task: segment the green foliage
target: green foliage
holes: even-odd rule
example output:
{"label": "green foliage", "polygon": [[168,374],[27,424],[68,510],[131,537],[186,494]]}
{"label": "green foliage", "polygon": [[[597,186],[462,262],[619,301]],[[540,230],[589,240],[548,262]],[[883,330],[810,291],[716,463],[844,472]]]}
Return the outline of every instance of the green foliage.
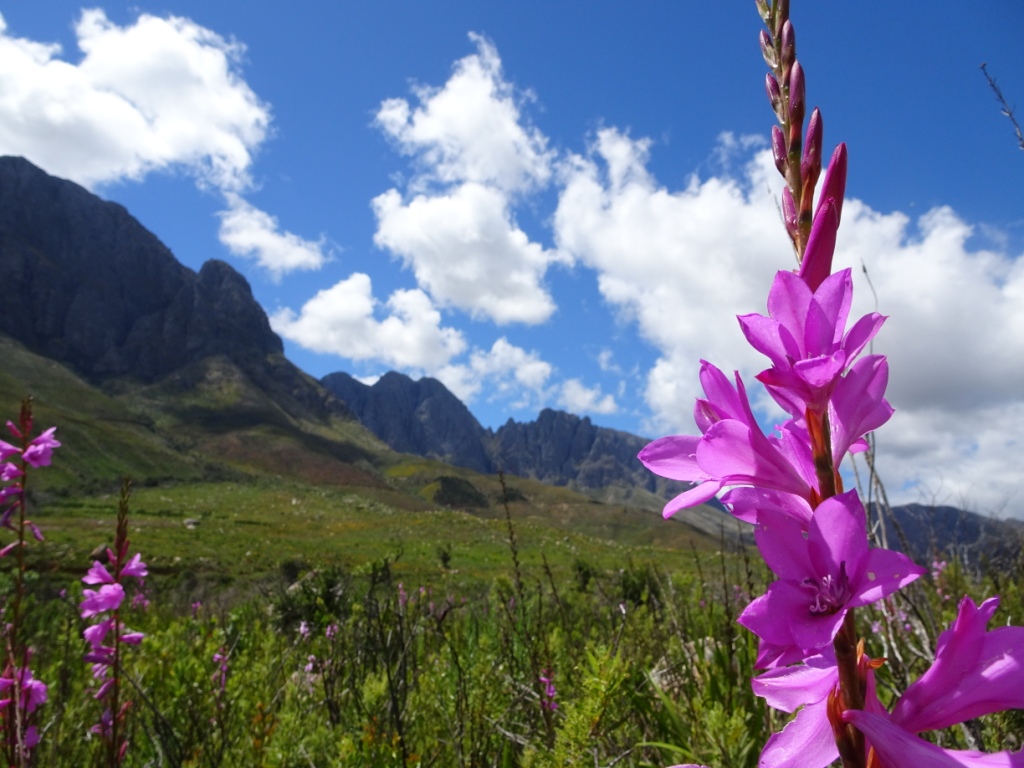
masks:
{"label": "green foliage", "polygon": [[447,476],[439,476],[437,480],[437,489],[433,495],[433,501],[439,504],[453,508],[478,508],[490,506],[487,497],[468,481],[462,478]]}

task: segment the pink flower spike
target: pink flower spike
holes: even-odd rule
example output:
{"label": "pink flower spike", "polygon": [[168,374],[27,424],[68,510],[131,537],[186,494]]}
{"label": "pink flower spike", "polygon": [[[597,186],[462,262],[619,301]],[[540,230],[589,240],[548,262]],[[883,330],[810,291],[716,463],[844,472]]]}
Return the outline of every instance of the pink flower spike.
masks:
{"label": "pink flower spike", "polygon": [[81,618],[85,619],[103,612],[115,610],[120,606],[124,598],[124,589],[119,583],[103,585],[98,592],[87,589],[83,590],[84,599],[80,605]]}
{"label": "pink flower spike", "polygon": [[82,581],[87,584],[112,584],[116,581],[106,568],[98,561],[94,561],[92,566],[84,577],[82,577]]}
{"label": "pink flower spike", "polygon": [[148,575],[147,565],[141,561],[141,554],[137,553],[132,558],[121,570],[122,577],[126,576],[130,576],[138,578],[143,578]]}

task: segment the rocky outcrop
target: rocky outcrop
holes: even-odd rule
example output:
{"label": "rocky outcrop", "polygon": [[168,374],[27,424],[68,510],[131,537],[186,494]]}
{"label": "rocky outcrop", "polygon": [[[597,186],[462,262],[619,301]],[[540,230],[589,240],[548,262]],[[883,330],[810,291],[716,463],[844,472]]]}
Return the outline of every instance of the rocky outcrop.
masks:
{"label": "rocky outcrop", "polygon": [[461,401],[436,380],[425,378],[415,381],[402,374],[391,371],[369,386],[344,373],[333,373],[323,378],[320,383],[348,406],[359,421],[395,450],[434,458],[485,473],[498,471],[587,491],[599,491],[613,486],[639,488],[665,498],[683,490],[685,486],[653,475],[643,467],[635,456],[648,441],[638,436],[594,425],[589,418],[549,409],[542,410],[535,422],[520,423],[510,420],[494,432],[484,429]]}
{"label": "rocky outcrop", "polygon": [[[651,476],[635,457],[648,440],[630,434],[593,425],[589,418],[544,408],[534,422],[521,423],[510,420],[496,431],[494,439],[496,455],[510,474],[534,478],[546,483],[596,489],[619,483],[647,486]],[[655,490],[651,481],[649,490]]]}
{"label": "rocky outcrop", "polygon": [[333,373],[323,378],[320,383],[336,397],[345,402],[359,421],[394,450],[438,459],[448,463],[485,473],[494,471],[488,448],[490,435],[471,414],[465,405],[437,380],[426,377],[416,381],[400,373],[389,372],[372,385],[366,385],[345,373]]}
{"label": "rocky outcrop", "polygon": [[105,202],[76,184],[51,176],[20,157],[1,157],[0,162],[0,285],[4,285],[5,311],[0,314],[0,330],[24,343],[29,349],[69,365],[93,381],[124,374],[148,383],[197,360],[220,354],[236,358],[281,354],[283,348],[245,279],[225,262],[208,261],[198,274],[180,264],[170,251],[119,204]]}

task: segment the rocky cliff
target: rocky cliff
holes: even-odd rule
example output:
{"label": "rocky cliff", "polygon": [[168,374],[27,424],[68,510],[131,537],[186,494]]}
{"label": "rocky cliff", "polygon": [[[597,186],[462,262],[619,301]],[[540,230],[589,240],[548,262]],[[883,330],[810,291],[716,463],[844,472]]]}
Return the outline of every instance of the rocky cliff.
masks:
{"label": "rocky cliff", "polygon": [[342,405],[283,357],[283,347],[244,277],[223,261],[208,260],[198,273],[180,264],[171,252],[120,205],[102,200],[73,182],[51,176],[21,157],[0,157],[0,283],[4,288],[4,310],[0,315],[0,330],[33,351],[63,363],[96,384],[121,376],[148,385],[175,373],[187,372],[201,361],[220,356],[226,358],[290,415],[322,418],[329,414],[351,415]]}
{"label": "rocky cliff", "polygon": [[495,472],[488,445],[491,436],[471,414],[465,405],[437,380],[426,377],[416,381],[400,373],[388,372],[370,387],[346,373],[332,373],[321,380],[322,385],[335,396],[346,403],[362,424],[395,450],[439,459],[448,463],[485,473]]}
{"label": "rocky cliff", "polygon": [[258,356],[282,352],[282,346],[244,278],[224,262],[208,261],[198,274],[180,264],[170,251],[120,205],[106,202],[76,184],[49,175],[20,157],[1,157],[0,162],[0,283],[5,287],[5,310],[0,316],[0,329],[33,350],[69,365],[93,380],[124,374],[148,382],[205,357],[221,354],[233,357]]}
{"label": "rocky cliff", "polygon": [[[599,491],[612,487],[644,490],[663,499],[681,491],[686,486],[654,476],[642,466],[635,456],[648,441],[641,437],[594,425],[589,418],[549,409],[543,410],[535,421],[523,423],[510,420],[495,431],[484,429],[461,401],[436,380],[427,377],[416,381],[402,374],[391,371],[369,386],[344,373],[333,373],[321,379],[322,385],[346,403],[354,414],[371,431],[395,450],[431,457],[481,472],[503,471],[509,474],[532,478],[548,484],[568,486],[585,491]],[[660,507],[657,497],[645,501],[646,506]]]}

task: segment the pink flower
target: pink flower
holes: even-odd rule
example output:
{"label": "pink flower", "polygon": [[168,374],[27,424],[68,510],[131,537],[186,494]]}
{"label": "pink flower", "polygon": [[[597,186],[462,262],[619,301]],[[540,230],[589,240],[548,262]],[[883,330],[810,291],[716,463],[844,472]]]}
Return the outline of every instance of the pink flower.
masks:
{"label": "pink flower", "polygon": [[669,502],[662,513],[668,518],[680,509],[706,502],[727,485],[751,485],[809,498],[813,487],[814,471],[809,449],[783,427],[778,436],[765,436],[756,421],[739,374],[735,374],[735,389],[718,368],[703,360],[700,376],[707,397],[696,401],[694,417],[702,436],[671,436],[652,441],[637,455],[641,462],[654,473],[671,479],[698,484]]}
{"label": "pink flower", "polygon": [[87,584],[112,584],[116,581],[106,568],[98,561],[94,561],[86,575],[82,577],[82,581]]}
{"label": "pink flower", "polygon": [[805,535],[799,522],[783,514],[768,509],[759,511],[755,539],[765,561],[778,577],[765,594],[752,601],[738,621],[759,636],[767,645],[783,649],[797,648],[809,655],[831,643],[850,609],[872,603],[910,583],[926,572],[903,554],[868,546],[865,511],[855,490],[824,500],[814,512]]}
{"label": "pink flower", "polygon": [[148,575],[147,565],[141,561],[141,554],[136,553],[127,564],[122,567],[121,574],[122,577],[129,576],[141,579]]}
{"label": "pink flower", "polygon": [[856,710],[847,710],[843,715],[843,720],[856,726],[870,741],[873,749],[883,765],[892,766],[926,766],[930,768],[1024,768],[1024,750],[1013,752],[1006,751],[989,754],[965,750],[947,750],[925,741],[900,727],[882,715]]}
{"label": "pink flower", "polygon": [[84,599],[80,605],[81,618],[85,619],[100,613],[118,609],[124,598],[124,588],[119,584],[113,583],[102,586],[98,592],[87,589],[83,590]]}
{"label": "pink flower", "polygon": [[[48,693],[46,684],[39,680],[35,679],[29,667],[25,666],[15,671],[12,676],[9,668],[0,679],[0,693],[6,693],[14,687],[16,676],[20,693],[19,707],[25,714],[31,714],[42,704],[46,702]],[[11,697],[0,701],[0,710],[11,703]]]}
{"label": "pink flower", "polygon": [[989,598],[978,608],[968,596],[960,602],[958,615],[951,627],[941,634],[937,642],[935,659],[929,669],[910,685],[892,711],[892,722],[911,733],[941,729],[984,715],[1009,709],[1024,709],[1024,627],[1006,625],[987,632],[986,628],[999,604],[999,597]]}
{"label": "pink flower", "polygon": [[22,454],[24,461],[35,468],[48,466],[51,462],[53,448],[60,447],[61,443],[54,438],[55,427],[51,427],[31,441]]}
{"label": "pink flower", "polygon": [[875,313],[861,318],[849,331],[844,333],[852,301],[852,271],[847,269],[827,277],[814,293],[799,276],[787,271],[778,271],[768,297],[769,316],[751,314],[738,317],[743,333],[751,345],[770,359],[773,365],[757,376],[780,406],[796,418],[803,418],[807,409],[818,413],[822,412],[837,381],[879,329],[885,318]]}

